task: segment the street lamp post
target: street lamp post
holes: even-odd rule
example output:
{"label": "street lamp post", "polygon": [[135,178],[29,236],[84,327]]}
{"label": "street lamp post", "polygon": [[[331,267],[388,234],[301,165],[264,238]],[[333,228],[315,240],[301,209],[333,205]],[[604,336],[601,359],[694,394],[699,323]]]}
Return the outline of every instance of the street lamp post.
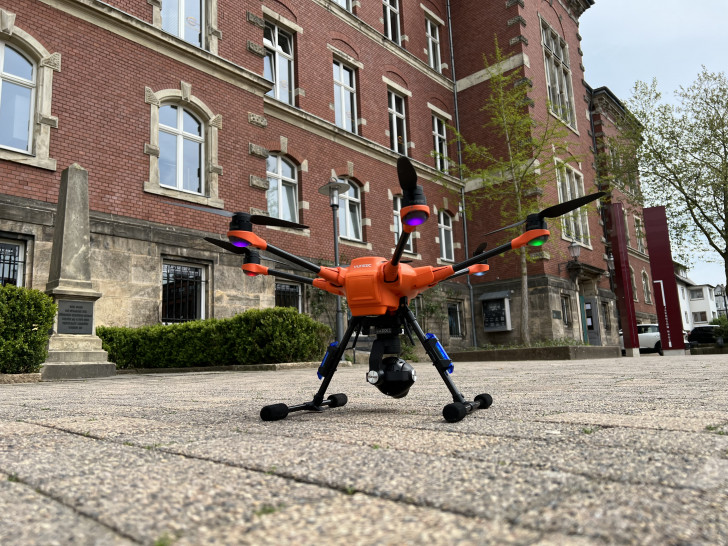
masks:
{"label": "street lamp post", "polygon": [[584,332],[582,322],[582,314],[579,287],[579,276],[581,269],[581,265],[579,262],[579,258],[581,250],[581,245],[577,244],[576,241],[572,241],[568,248],[569,254],[572,260],[567,263],[567,270],[571,279],[575,286],[576,301],[578,313],[577,314],[577,322],[579,329],[579,336],[582,341],[584,337]]}
{"label": "street lamp post", "polygon": [[[326,184],[319,188],[319,193],[329,196],[333,217],[334,251],[335,267],[339,267],[339,222],[338,218],[339,200],[340,193],[345,192],[349,190],[349,183],[340,181],[333,176]],[[336,339],[339,343],[342,338],[344,330],[344,325],[343,312],[341,302],[341,296],[336,295]]]}

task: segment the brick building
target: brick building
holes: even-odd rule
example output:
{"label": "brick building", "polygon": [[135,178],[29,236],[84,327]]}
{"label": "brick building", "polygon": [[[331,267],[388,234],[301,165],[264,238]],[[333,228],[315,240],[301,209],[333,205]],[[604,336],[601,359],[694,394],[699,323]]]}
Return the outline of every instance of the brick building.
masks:
{"label": "brick building", "polygon": [[[317,191],[333,176],[350,184],[340,209],[342,263],[364,255],[390,256],[399,228],[400,191],[394,166],[399,153],[412,157],[432,210],[431,220],[420,229],[406,255],[416,265],[448,263],[466,258],[465,220],[460,209],[467,182],[445,173],[448,164],[432,151],[455,158],[447,126],[459,124],[465,135],[485,141],[478,115],[485,89],[482,55],[492,50],[495,33],[514,64],[532,82],[533,116],[551,116],[545,98],[561,105],[576,153],[586,160],[562,166],[560,178],[541,196],[544,206],[596,191],[591,96],[587,91],[579,49],[578,18],[594,1],[535,2],[528,0],[450,2],[446,0],[196,0],[0,0],[0,242],[4,280],[45,290],[61,171],[76,162],[88,171],[91,215],[91,264],[94,288],[104,294],[96,305],[96,323],[127,326],[231,315],[248,308],[292,304],[309,313],[327,309],[306,287],[268,277],[244,277],[238,256],[222,253],[201,238],[226,232],[227,218],[170,204],[175,202],[268,214],[311,226],[302,232],[279,228],[259,228],[259,233],[272,243],[316,262],[333,262],[332,217],[328,199]],[[575,240],[558,230],[528,269],[534,338],[584,338],[597,345],[616,344],[614,297],[608,276],[603,226],[598,214],[579,211],[566,220],[581,225],[576,242],[582,249],[576,275],[569,276],[567,247]],[[433,330],[452,345],[472,343],[472,316],[479,343],[517,341],[521,329],[514,312],[522,295],[513,259],[502,258],[482,280],[450,282],[437,295],[443,311],[431,321]],[[484,213],[466,225],[472,239],[492,227]],[[423,314],[427,301],[414,305]]]}

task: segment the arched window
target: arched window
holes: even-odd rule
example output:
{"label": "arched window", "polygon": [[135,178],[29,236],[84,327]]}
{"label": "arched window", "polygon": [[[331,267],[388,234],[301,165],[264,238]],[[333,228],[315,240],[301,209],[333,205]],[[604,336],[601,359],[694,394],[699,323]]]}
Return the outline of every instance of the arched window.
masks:
{"label": "arched window", "polygon": [[349,187],[348,191],[340,194],[339,221],[339,232],[341,237],[359,241],[363,240],[362,233],[361,196],[360,187],[354,182],[350,180],[339,179],[340,182],[348,183]]}
{"label": "arched window", "polygon": [[160,185],[199,194],[204,194],[204,177],[202,167],[204,163],[204,127],[201,121],[189,111],[177,105],[171,104],[161,105],[159,112],[159,167]]}
{"label": "arched window", "polygon": [[222,127],[222,116],[214,114],[203,102],[193,95],[190,84],[181,81],[181,89],[167,89],[155,92],[149,87],[145,88],[145,100],[150,106],[150,140],[143,148],[150,158],[149,180],[144,184],[144,191],[217,208],[224,208],[224,203],[218,196],[218,178],[222,173],[222,166],[218,164],[218,134]]}
{"label": "arched window", "polygon": [[34,109],[34,98],[36,83],[36,66],[19,51],[8,44],[2,44],[0,51],[0,146],[14,150],[30,153],[32,149],[32,124]]}
{"label": "arched window", "polygon": [[267,157],[266,168],[269,187],[266,193],[268,206],[268,212],[270,216],[298,223],[298,191],[297,172],[295,166],[280,155],[271,155]]}
{"label": "arched window", "polygon": [[51,114],[53,82],[53,73],[61,71],[61,54],[50,54],[38,40],[14,24],[16,18],[14,14],[0,8],[0,18],[5,26],[0,33],[0,159],[50,170],[56,170],[57,161],[49,157],[51,130],[58,127],[58,119]]}
{"label": "arched window", "polygon": [[441,255],[440,256],[443,260],[454,261],[454,247],[452,227],[452,216],[446,211],[440,211],[438,215],[438,225],[440,244]]}
{"label": "arched window", "polygon": [[642,270],[642,280],[645,303],[652,303],[652,295],[649,277],[646,271]]}

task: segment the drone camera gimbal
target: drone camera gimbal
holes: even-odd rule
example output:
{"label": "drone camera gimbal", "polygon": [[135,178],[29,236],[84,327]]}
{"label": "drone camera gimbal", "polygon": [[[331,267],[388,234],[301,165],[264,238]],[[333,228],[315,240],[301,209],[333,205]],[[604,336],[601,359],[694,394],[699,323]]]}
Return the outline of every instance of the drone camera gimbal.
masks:
{"label": "drone camera gimbal", "polygon": [[[455,366],[435,335],[423,331],[408,305],[416,296],[443,281],[465,275],[482,275],[489,270],[487,259],[526,245],[542,246],[550,235],[545,219],[563,215],[605,195],[601,192],[552,206],[511,225],[496,230],[491,233],[526,224],[526,229],[521,235],[504,244],[489,250],[486,243],[481,244],[471,257],[451,265],[413,267],[400,261],[412,233],[429,218],[430,212],[422,186],[418,185],[416,170],[407,157],[400,157],[397,163],[398,178],[403,194],[403,206],[400,212],[402,229],[391,259],[373,256],[356,258],[346,267],[323,267],[274,246],[253,232],[253,224],[301,229],[308,227],[291,221],[240,212],[234,213],[185,204],[178,205],[231,217],[227,241],[206,237],[207,242],[244,257],[242,268],[247,276],[270,275],[307,284],[333,294],[346,297],[351,314],[348,326],[341,339],[330,344],[317,371],[321,385],[311,401],[291,406],[281,403],[264,406],[259,414],[264,421],[282,420],[290,413],[300,411],[322,412],[324,408],[342,407],[348,402],[347,395],[340,393],[323,398],[351,339],[354,348],[361,333],[375,336],[370,355],[366,381],[388,396],[398,399],[406,396],[417,379],[413,367],[401,358],[401,332],[414,344],[414,337],[419,341],[454,400],[443,408],[443,417],[449,422],[457,422],[473,411],[490,407],[493,400],[489,394],[480,394],[467,401],[450,378]],[[259,253],[262,249],[314,274],[314,278],[262,266]],[[272,258],[265,259],[283,264]]]}

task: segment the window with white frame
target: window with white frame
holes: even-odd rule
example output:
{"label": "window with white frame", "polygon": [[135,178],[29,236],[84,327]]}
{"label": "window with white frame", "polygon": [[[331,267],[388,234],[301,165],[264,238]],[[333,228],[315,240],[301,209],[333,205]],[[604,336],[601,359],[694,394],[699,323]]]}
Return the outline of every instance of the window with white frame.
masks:
{"label": "window with white frame", "polygon": [[[395,237],[395,244],[397,243],[402,232],[402,223],[400,213],[402,206],[402,196],[394,196],[393,201],[393,211],[395,231],[394,233]],[[410,253],[414,253],[413,237],[411,235],[404,248],[404,251]]]}
{"label": "window with white frame", "polygon": [[21,241],[17,241],[0,239],[0,286],[11,285],[20,286],[24,286],[25,247],[25,243]]}
{"label": "window with white frame", "polygon": [[440,256],[443,260],[450,261],[454,261],[454,247],[452,223],[452,216],[446,211],[439,211],[438,216],[438,226],[440,245]]}
{"label": "window with white frame", "polygon": [[400,9],[399,0],[383,0],[383,10],[384,32],[385,36],[396,44],[400,45],[401,36],[400,33]]}
{"label": "window with white frame", "polygon": [[565,326],[569,327],[572,325],[571,306],[571,300],[569,295],[564,295],[562,294],[560,298],[561,306],[562,320]]}
{"label": "window with white frame", "polygon": [[350,239],[358,241],[362,240],[361,196],[361,191],[358,185],[354,182],[350,180],[339,179],[339,182],[343,182],[349,185],[348,191],[340,194],[340,205],[338,213],[339,217],[339,233],[342,238]]}
{"label": "window with white frame", "polygon": [[334,2],[342,7],[348,11],[352,11],[352,5],[351,0],[334,0]]}
{"label": "window with white frame", "polygon": [[650,280],[648,275],[646,271],[642,271],[642,280],[644,297],[645,303],[652,303],[652,293]]}
{"label": "window with white frame", "polygon": [[434,154],[435,166],[440,172],[448,172],[447,147],[447,140],[446,125],[445,121],[433,114],[432,118],[433,132],[432,130],[433,138]]}
{"label": "window with white frame", "polygon": [[697,288],[699,289],[691,289],[689,290],[690,300],[703,300],[704,298],[704,292],[702,288]]}
{"label": "window with white frame", "polygon": [[622,218],[623,220],[625,235],[625,240],[627,247],[631,247],[631,237],[629,227],[627,214],[623,214]]}
{"label": "window with white frame", "polygon": [[[584,196],[584,188],[582,175],[564,163],[557,161],[557,174],[559,202],[564,202]],[[569,240],[576,241],[584,245],[589,245],[589,231],[587,210],[586,205],[561,217],[563,236]]]}
{"label": "window with white frame", "polygon": [[294,105],[294,71],[293,36],[272,23],[266,21],[264,32],[264,44],[266,52],[264,60],[264,78],[274,82],[274,88],[266,94],[289,104]]}
{"label": "window with white frame", "polygon": [[550,25],[542,20],[542,41],[544,53],[548,97],[551,111],[569,126],[576,127],[576,121],[574,113],[574,101],[568,47],[566,43]]}
{"label": "window with white frame", "polygon": [[0,43],[0,147],[31,154],[32,148],[33,125],[36,82],[36,65],[17,49],[7,44]]}
{"label": "window with white frame", "polygon": [[162,323],[169,324],[198,320],[206,318],[206,283],[207,270],[206,266],[194,264],[180,263],[165,260],[163,264],[162,277]]}
{"label": "window with white frame", "polygon": [[161,17],[163,30],[180,38],[187,42],[200,47],[204,47],[204,34],[203,29],[205,28],[204,13],[204,4],[203,0],[163,0],[161,8]]}
{"label": "window with white frame", "polygon": [[692,314],[694,323],[703,322],[707,322],[707,312],[703,311],[701,312],[693,312]]}
{"label": "window with white frame", "polygon": [[391,90],[388,90],[388,108],[389,120],[390,142],[390,149],[403,155],[407,155],[406,109],[405,103],[405,99],[400,95]]}
{"label": "window with white frame", "polygon": [[275,283],[275,307],[292,307],[301,312],[301,285],[297,284],[281,283]]}
{"label": "window with white frame", "polygon": [[438,72],[441,72],[441,57],[440,46],[439,25],[427,16],[425,18],[426,32],[427,46],[428,62],[429,66]]}
{"label": "window with white frame", "polygon": [[297,172],[295,166],[280,155],[271,155],[267,157],[266,168],[269,187],[266,193],[268,208],[269,216],[298,223],[298,193]]}
{"label": "window with white frame", "polygon": [[161,186],[198,194],[204,194],[204,178],[203,173],[205,141],[203,137],[205,133],[203,123],[191,112],[176,104],[164,104],[159,109],[159,182]]}
{"label": "window with white frame", "polygon": [[54,72],[61,72],[61,53],[51,53],[36,39],[15,24],[16,14],[0,8],[0,16],[4,27],[0,33],[0,159],[55,171],[57,167],[57,161],[50,157],[51,129],[58,128],[58,118],[52,115]]}
{"label": "window with white frame", "polygon": [[462,337],[463,335],[461,320],[461,304],[458,302],[448,302],[447,306],[448,316],[449,335],[452,337]]}
{"label": "window with white frame", "polygon": [[645,253],[646,249],[644,237],[644,232],[642,220],[639,218],[635,217],[634,221],[635,225],[635,233],[637,245],[637,250],[640,252]]}
{"label": "window with white frame", "polygon": [[357,121],[355,70],[340,61],[335,59],[333,63],[334,97],[335,121],[337,126],[353,133],[357,133]]}

